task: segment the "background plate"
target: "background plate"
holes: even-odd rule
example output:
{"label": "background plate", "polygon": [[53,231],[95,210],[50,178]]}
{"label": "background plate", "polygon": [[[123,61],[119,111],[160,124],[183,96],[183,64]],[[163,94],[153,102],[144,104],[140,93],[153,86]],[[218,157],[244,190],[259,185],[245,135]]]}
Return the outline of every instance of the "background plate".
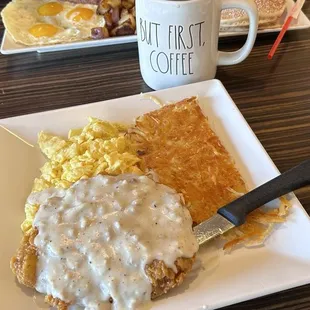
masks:
{"label": "background plate", "polygon": [[[38,53],[51,52],[76,49],[95,47],[102,46],[107,46],[131,43],[138,41],[136,35],[130,36],[117,37],[108,39],[100,40],[93,40],[78,42],[62,44],[51,45],[41,46],[26,46],[22,44],[15,43],[7,31],[5,31],[2,41],[0,53],[5,54],[11,54],[31,52],[37,51]],[[309,28],[310,26],[310,21],[302,11],[297,20],[292,21],[291,25],[289,30],[295,30]],[[258,33],[263,33],[278,32],[281,30],[281,26],[284,22],[286,18],[287,13],[294,4],[294,0],[287,0],[287,10],[283,14],[279,22],[280,25],[274,28],[266,29],[259,30]],[[248,31],[232,31],[230,32],[221,32],[219,37],[228,37],[233,36],[246,35]]]}
{"label": "background plate", "polygon": [[[291,194],[292,210],[287,222],[279,226],[267,240],[264,247],[238,249],[227,255],[221,249],[221,242],[217,240],[201,248],[194,269],[188,276],[184,284],[166,296],[154,302],[153,309],[161,310],[168,309],[173,310],[178,309],[191,310],[214,309],[300,285],[310,283],[310,222],[308,216],[294,195]],[[0,134],[1,149],[0,156],[0,193],[1,201],[0,210],[1,214],[0,237],[0,291],[4,292],[1,299],[2,309],[36,309],[33,300],[33,291],[23,289],[17,284],[9,268],[9,259],[14,252],[21,236],[19,226],[24,217],[23,204],[30,191],[34,176],[39,174],[38,169],[44,161],[38,149],[29,147],[2,130]],[[234,159],[249,189],[259,185],[278,175],[278,171],[220,82],[214,80],[151,93],[164,101],[176,101],[198,94],[202,110],[209,120],[212,127]],[[145,99],[140,95],[128,97],[64,109],[0,120],[0,124],[4,125],[30,142],[35,144],[37,133],[41,130],[45,130],[65,136],[69,129],[84,126],[87,122],[87,116],[93,116],[112,121],[131,123],[135,117],[159,107],[153,102]]]}

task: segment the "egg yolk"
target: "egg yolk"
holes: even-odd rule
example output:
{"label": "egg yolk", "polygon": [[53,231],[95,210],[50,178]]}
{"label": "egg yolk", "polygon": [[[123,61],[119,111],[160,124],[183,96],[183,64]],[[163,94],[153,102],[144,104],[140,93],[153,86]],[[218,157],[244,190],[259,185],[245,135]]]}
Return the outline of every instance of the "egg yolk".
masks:
{"label": "egg yolk", "polygon": [[61,12],[63,9],[63,5],[57,2],[49,2],[39,7],[37,11],[38,11],[39,15],[44,16],[54,16]]}
{"label": "egg yolk", "polygon": [[39,37],[51,37],[55,35],[57,33],[58,29],[58,28],[50,24],[37,24],[35,25],[29,29],[29,33],[38,38]]}
{"label": "egg yolk", "polygon": [[77,8],[72,10],[67,14],[67,18],[69,18],[70,19],[73,15],[73,20],[77,22],[81,21],[82,20],[88,20],[92,17],[94,13],[93,10],[86,8]]}

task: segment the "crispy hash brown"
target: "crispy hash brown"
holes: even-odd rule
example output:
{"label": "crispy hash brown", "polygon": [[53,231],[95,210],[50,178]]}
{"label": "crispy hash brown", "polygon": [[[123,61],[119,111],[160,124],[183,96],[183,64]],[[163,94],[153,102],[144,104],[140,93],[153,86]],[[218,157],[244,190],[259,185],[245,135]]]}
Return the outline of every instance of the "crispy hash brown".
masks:
{"label": "crispy hash brown", "polygon": [[[195,224],[198,224],[214,215],[220,207],[234,200],[246,192],[246,187],[230,156],[216,135],[210,127],[198,104],[196,96],[174,104],[171,104],[137,118],[135,126],[130,132],[131,139],[137,144],[138,154],[144,161],[146,167],[157,174],[159,182],[175,189],[183,195]],[[243,242],[247,245],[261,244],[270,232],[274,223],[284,222],[288,203],[282,198],[282,206],[269,212],[258,210],[249,215],[246,223],[240,227],[233,230],[226,236],[229,240],[225,247],[230,248],[235,245]]]}

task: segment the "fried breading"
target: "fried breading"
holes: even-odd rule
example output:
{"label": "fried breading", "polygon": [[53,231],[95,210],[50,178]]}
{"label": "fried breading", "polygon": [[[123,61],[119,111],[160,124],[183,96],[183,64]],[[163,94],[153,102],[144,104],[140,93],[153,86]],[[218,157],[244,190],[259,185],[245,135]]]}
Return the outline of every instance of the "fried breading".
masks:
{"label": "fried breading", "polygon": [[167,267],[163,261],[154,260],[151,264],[146,266],[146,274],[150,280],[152,284],[152,293],[151,297],[154,299],[166,293],[171,289],[181,284],[183,281],[186,275],[192,268],[195,258],[178,258],[175,263],[177,270],[176,274],[172,269]]}
{"label": "fried breading", "polygon": [[[171,289],[179,285],[183,282],[185,276],[192,268],[195,258],[178,258],[175,263],[177,270],[176,274],[172,269],[167,267],[163,261],[154,260],[151,264],[147,265],[145,271],[152,285],[152,291],[151,298],[153,299],[167,292]],[[11,260],[11,268],[20,283],[29,287],[34,288],[36,283],[36,278],[37,250],[34,244],[34,240],[38,233],[38,229],[32,229],[25,234],[15,256]],[[45,295],[45,302],[51,306],[56,308],[59,310],[67,310],[70,304],[63,301],[58,298],[55,298],[51,295]],[[112,298],[110,301],[113,302]]]}
{"label": "fried breading", "polygon": [[11,269],[16,276],[19,283],[31,288],[35,287],[36,279],[37,250],[34,244],[34,240],[38,232],[36,229],[33,229],[28,232],[24,234],[20,246],[17,251],[16,255],[11,259],[10,264]]}
{"label": "fried breading", "polygon": [[[234,200],[247,191],[245,184],[231,157],[209,125],[207,119],[203,114],[200,108],[196,97],[192,97],[175,104],[171,104],[137,118],[135,127],[130,130],[131,139],[136,143],[139,150],[138,154],[144,161],[146,167],[157,174],[159,182],[175,189],[183,195],[195,224],[198,224],[214,215],[220,207]],[[285,212],[275,209],[268,213],[258,210],[254,211],[248,218],[246,224],[228,233],[229,243],[226,248],[242,242],[249,244],[254,242],[261,243],[270,232],[272,224],[284,221]]]}
{"label": "fried breading", "polygon": [[[34,244],[34,240],[38,233],[37,229],[33,228],[24,234],[19,247],[15,256],[12,257],[10,264],[11,269],[16,276],[19,283],[31,288],[35,288],[36,282],[36,277],[37,255],[38,255],[36,246]],[[45,295],[45,302],[51,306],[56,308],[59,310],[67,310],[69,305],[61,300],[50,295]]]}
{"label": "fried breading", "polygon": [[52,307],[57,308],[59,310],[67,310],[69,306],[69,305],[70,304],[66,303],[58,298],[55,298],[51,295],[46,295],[44,301]]}

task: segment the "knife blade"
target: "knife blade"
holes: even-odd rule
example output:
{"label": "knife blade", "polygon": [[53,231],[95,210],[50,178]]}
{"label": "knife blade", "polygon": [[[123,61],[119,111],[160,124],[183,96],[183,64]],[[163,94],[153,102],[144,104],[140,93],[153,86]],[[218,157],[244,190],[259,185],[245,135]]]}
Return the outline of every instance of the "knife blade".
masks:
{"label": "knife blade", "polygon": [[219,214],[216,214],[208,220],[205,221],[196,226],[195,226],[193,230],[199,245],[201,245],[210,240],[226,232],[235,227],[236,226]]}
{"label": "knife blade", "polygon": [[193,231],[200,246],[201,245],[214,238],[225,233],[231,229],[245,223],[247,215],[256,209],[273,200],[295,190],[310,184],[310,160],[307,160],[296,166],[264,184],[251,191],[223,207],[218,210],[216,215],[194,227]]}

